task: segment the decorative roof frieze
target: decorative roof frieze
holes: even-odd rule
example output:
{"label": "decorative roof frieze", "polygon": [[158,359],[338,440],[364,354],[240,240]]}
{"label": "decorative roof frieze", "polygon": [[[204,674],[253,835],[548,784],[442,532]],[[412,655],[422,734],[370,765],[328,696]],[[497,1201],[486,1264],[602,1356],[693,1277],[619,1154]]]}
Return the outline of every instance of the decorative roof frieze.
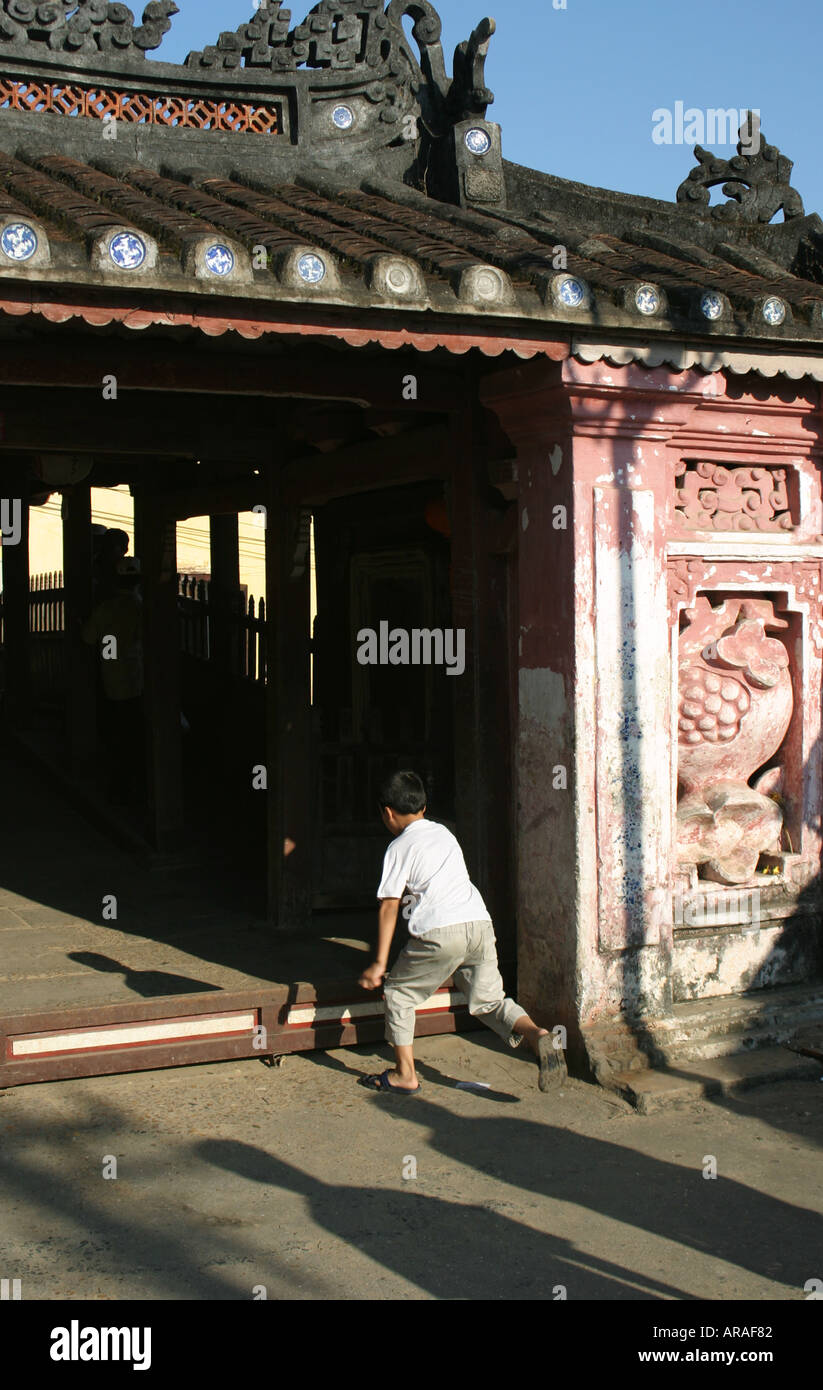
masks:
{"label": "decorative roof frieze", "polygon": [[45,4],[33,0],[0,0],[0,43],[40,47],[52,53],[66,52],[75,55],[121,52],[145,57],[145,52],[159,47],[165,34],[171,27],[171,16],[180,12],[173,0],[152,0],[144,9],[141,24],[137,25],[133,11],[123,3],[109,3],[105,0],[46,0]]}
{"label": "decorative roof frieze", "polygon": [[[440,17],[429,0],[391,0],[386,8],[382,0],[320,0],[302,22],[291,28],[292,11],[283,7],[282,0],[266,0],[249,21],[220,35],[217,43],[187,55],[186,66],[198,70],[233,72],[248,70],[278,74],[294,72],[302,67],[344,78],[348,75],[368,79],[365,96],[380,103],[388,96],[384,119],[397,119],[397,110],[408,105],[394,89],[413,90],[424,103],[427,122],[441,128],[471,117],[483,118],[495,95],[485,86],[485,62],[496,22],[486,18],[455,51],[453,79],[447,76],[441,43],[442,27]],[[402,22],[407,16],[413,19],[412,37],[419,50],[419,57],[410,46]]]}
{"label": "decorative roof frieze", "polygon": [[186,59],[186,65],[192,68],[234,70],[242,66],[273,71],[291,71],[296,67],[297,61],[292,47],[288,46],[291,18],[291,11],[282,7],[281,0],[272,0],[272,3],[262,3],[253,19],[239,26],[236,31],[227,31],[221,34],[216,44],[208,46],[201,51],[191,52]]}
{"label": "decorative roof frieze", "polygon": [[[496,24],[487,18],[455,52],[453,77],[447,74],[441,41],[442,22],[430,0],[321,0],[298,24],[282,0],[261,0],[250,19],[203,48],[189,53],[184,64],[145,61],[148,51],[158,47],[179,8],[173,0],[154,0],[145,7],[140,25],[128,5],[99,0],[0,0],[0,77],[17,85],[1,104],[16,112],[62,113],[66,98],[51,88],[63,84],[76,100],[69,114],[78,114],[84,76],[93,77],[82,115],[96,117],[102,92],[107,119],[148,102],[146,122],[185,101],[198,108],[198,86],[209,103],[223,95],[231,120],[218,123],[221,130],[255,131],[260,128],[253,114],[269,101],[277,105],[276,121],[265,123],[266,134],[274,129],[290,147],[311,148],[320,159],[352,159],[362,151],[395,145],[409,152],[405,173],[421,158],[432,184],[445,188],[451,175],[427,154],[431,142],[444,142],[463,121],[482,122],[494,94],[485,86],[485,61]],[[479,173],[502,160],[492,132],[485,131],[483,150],[474,150]],[[175,117],[181,131],[203,125],[186,116]],[[413,20],[410,36],[403,25],[407,18]],[[501,189],[491,201],[502,202]]]}

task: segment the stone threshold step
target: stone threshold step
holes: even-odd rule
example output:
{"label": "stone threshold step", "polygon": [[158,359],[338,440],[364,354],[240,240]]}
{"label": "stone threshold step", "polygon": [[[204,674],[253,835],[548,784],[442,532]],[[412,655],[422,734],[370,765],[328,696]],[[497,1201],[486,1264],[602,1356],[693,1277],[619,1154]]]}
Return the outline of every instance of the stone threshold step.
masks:
{"label": "stone threshold step", "polygon": [[801,984],[763,989],[747,994],[736,994],[676,1003],[669,1019],[661,1020],[659,1026],[670,1026],[687,1021],[692,1025],[698,1024],[703,1020],[711,1021],[719,1016],[740,1017],[774,1015],[788,1008],[823,1007],[823,982],[815,981]]}
{"label": "stone threshold step", "polygon": [[784,1047],[772,1047],[695,1062],[684,1062],[664,1068],[613,1073],[606,1083],[607,1089],[616,1091],[641,1114],[650,1114],[663,1108],[721,1095],[730,1095],[761,1085],[784,1080],[800,1080],[819,1081],[823,1074],[823,1061],[797,1054]]}
{"label": "stone threshold step", "polygon": [[758,1035],[775,1034],[772,1041],[785,1041],[797,1028],[823,1020],[823,986],[816,984],[784,987],[745,996],[727,996],[675,1005],[669,1017],[648,1022],[648,1033],[655,1043],[669,1051],[709,1041],[719,1042],[726,1036],[734,1050],[739,1046],[741,1035],[750,1034],[754,1040]]}

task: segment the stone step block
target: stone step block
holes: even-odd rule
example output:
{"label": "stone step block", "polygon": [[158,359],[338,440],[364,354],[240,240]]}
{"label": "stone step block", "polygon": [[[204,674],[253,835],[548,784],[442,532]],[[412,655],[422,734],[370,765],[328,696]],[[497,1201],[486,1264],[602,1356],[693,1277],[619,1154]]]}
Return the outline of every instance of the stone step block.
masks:
{"label": "stone step block", "polygon": [[608,1082],[608,1088],[616,1092],[642,1114],[650,1114],[665,1107],[682,1105],[713,1097],[736,1094],[757,1086],[787,1080],[818,1081],[823,1075],[823,1063],[816,1059],[799,1055],[784,1047],[775,1047],[698,1062],[684,1062],[671,1068],[615,1073]]}

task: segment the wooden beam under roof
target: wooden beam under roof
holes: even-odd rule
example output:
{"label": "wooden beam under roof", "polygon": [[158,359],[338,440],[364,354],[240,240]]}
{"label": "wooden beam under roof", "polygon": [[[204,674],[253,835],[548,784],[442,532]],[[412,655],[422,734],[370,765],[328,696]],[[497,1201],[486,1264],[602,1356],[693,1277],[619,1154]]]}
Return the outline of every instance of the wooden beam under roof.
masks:
{"label": "wooden beam under roof", "polygon": [[305,505],[319,505],[333,498],[450,476],[452,463],[450,430],[446,424],[438,424],[388,439],[380,438],[355,445],[322,457],[292,461],[283,469],[281,494],[284,502]]}
{"label": "wooden beam under roof", "polygon": [[452,411],[460,407],[467,391],[463,371],[452,373],[421,360],[397,356],[388,362],[367,357],[291,356],[284,358],[248,353],[194,353],[188,346],[177,350],[154,343],[144,346],[110,338],[92,343],[76,340],[58,346],[55,342],[5,344],[0,363],[0,386],[72,387],[102,394],[105,380],[116,378],[118,398],[107,403],[115,410],[133,392],[153,392],[164,396],[182,393],[216,396],[308,399],[342,401],[406,413]]}
{"label": "wooden beam under roof", "polygon": [[[225,398],[206,400],[181,395],[159,400],[158,409],[151,410],[145,396],[108,402],[88,391],[81,394],[70,388],[63,391],[32,386],[24,389],[10,387],[0,390],[0,460],[4,451],[91,453],[97,456],[169,457],[210,460],[232,459],[239,464],[253,465],[271,457],[273,433],[279,425],[276,402],[264,402],[262,410],[246,414],[240,427],[236,414],[227,412]],[[128,465],[123,468],[124,476],[131,470]]]}
{"label": "wooden beam under roof", "polygon": [[[332,499],[449,476],[451,468],[450,437],[448,426],[439,424],[389,439],[380,438],[320,456],[312,455],[291,461],[283,468],[280,495],[284,505],[309,506],[322,504]],[[180,521],[195,516],[248,511],[265,503],[265,469],[260,477],[217,482],[204,480],[204,484],[171,490],[159,495],[158,504],[167,518]]]}

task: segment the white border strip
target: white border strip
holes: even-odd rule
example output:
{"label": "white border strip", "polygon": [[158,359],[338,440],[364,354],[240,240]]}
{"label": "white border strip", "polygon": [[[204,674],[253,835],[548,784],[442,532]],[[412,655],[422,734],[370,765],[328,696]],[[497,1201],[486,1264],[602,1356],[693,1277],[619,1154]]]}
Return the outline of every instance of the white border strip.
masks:
{"label": "white border strip", "polygon": [[250,1034],[257,1025],[257,1010],[242,1014],[230,1014],[164,1022],[131,1023],[67,1033],[24,1038],[10,1039],[12,1057],[36,1056],[47,1053],[65,1053],[143,1043],[169,1042],[199,1037]]}
{"label": "white border strip", "polygon": [[[359,1018],[380,1018],[384,1013],[384,1005],[382,1001],[349,1005],[318,1006],[310,1004],[294,1006],[290,1009],[287,1020],[287,1027],[301,1027],[328,1022],[347,1023]],[[444,1011],[467,1002],[465,996],[457,990],[434,995],[418,1006],[417,1012],[432,1010]]]}

